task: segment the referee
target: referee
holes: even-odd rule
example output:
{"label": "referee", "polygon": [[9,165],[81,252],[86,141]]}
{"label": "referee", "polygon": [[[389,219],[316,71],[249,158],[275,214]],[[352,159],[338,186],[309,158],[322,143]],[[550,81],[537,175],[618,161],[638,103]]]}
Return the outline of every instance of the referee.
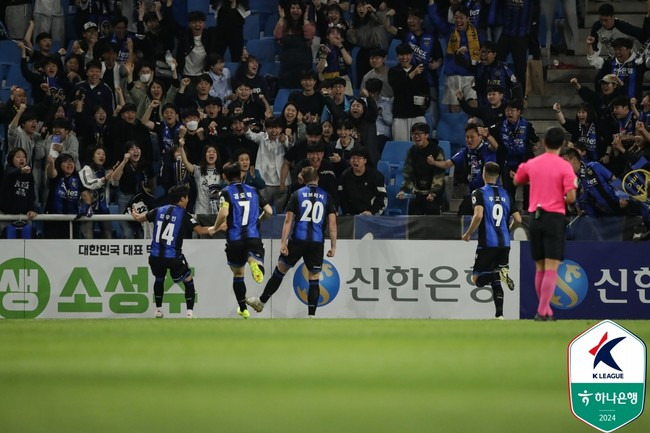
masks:
{"label": "referee", "polygon": [[574,203],[576,199],[577,177],[571,165],[558,155],[564,142],[564,131],[556,126],[547,131],[544,138],[545,153],[520,165],[514,178],[515,185],[524,185],[530,183],[530,200],[528,212],[535,217],[530,221],[530,239],[532,256],[536,267],[535,288],[539,301],[536,317],[535,321],[555,321],[550,303],[557,281],[557,271],[564,254],[565,230],[565,205]]}

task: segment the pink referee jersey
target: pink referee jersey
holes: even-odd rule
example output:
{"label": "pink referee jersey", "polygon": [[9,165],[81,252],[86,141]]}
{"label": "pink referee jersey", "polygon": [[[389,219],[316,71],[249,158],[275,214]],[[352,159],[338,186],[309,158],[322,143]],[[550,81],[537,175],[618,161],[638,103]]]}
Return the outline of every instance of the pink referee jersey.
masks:
{"label": "pink referee jersey", "polygon": [[523,184],[530,183],[530,195],[528,212],[535,213],[538,203],[544,211],[565,214],[565,203],[564,198],[568,191],[577,188],[577,177],[570,163],[554,153],[547,152],[523,163],[519,166],[514,179],[517,184]]}

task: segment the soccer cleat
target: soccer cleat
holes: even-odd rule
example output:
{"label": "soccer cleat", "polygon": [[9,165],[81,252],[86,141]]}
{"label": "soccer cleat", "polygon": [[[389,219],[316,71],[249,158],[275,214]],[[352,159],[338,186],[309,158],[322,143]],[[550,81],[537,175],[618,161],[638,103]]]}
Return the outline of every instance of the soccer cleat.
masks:
{"label": "soccer cleat", "polygon": [[188,319],[192,319],[194,318],[193,314],[193,310],[187,310],[186,316]]}
{"label": "soccer cleat", "polygon": [[265,304],[261,302],[261,300],[257,297],[250,297],[246,299],[246,303],[250,306],[258,313],[262,312],[263,308],[264,308]]}
{"label": "soccer cleat", "polygon": [[547,316],[538,314],[537,313],[534,317],[534,321],[548,321]]}
{"label": "soccer cleat", "polygon": [[259,265],[257,262],[253,261],[254,262],[250,262],[250,266],[253,277],[255,281],[255,282],[260,283],[262,282],[264,278],[264,274]]}
{"label": "soccer cleat", "polygon": [[504,267],[500,269],[499,274],[501,282],[506,285],[512,291],[514,291],[514,282],[509,276],[507,267]]}
{"label": "soccer cleat", "polygon": [[163,312],[159,309],[157,309],[155,313],[155,318],[162,318],[164,317]]}
{"label": "soccer cleat", "polygon": [[246,309],[242,311],[239,307],[237,310],[237,314],[241,316],[242,318],[247,319],[250,317],[250,312]]}
{"label": "soccer cleat", "polygon": [[546,315],[545,318],[546,316],[546,321],[550,321],[553,322],[558,320],[554,317],[556,316],[550,315]]}

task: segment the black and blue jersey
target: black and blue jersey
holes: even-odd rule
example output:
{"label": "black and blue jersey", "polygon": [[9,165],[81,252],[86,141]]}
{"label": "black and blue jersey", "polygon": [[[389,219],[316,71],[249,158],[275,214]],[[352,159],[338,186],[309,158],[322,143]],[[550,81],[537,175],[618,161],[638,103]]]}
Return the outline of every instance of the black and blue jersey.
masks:
{"label": "black and blue jersey", "polygon": [[615,215],[620,213],[619,199],[627,196],[621,191],[617,192],[616,190],[610,183],[614,177],[612,173],[604,166],[597,162],[589,162],[587,163],[582,163],[578,175],[580,187],[578,197],[578,205],[588,216],[598,216]]}
{"label": "black and blue jersey", "polygon": [[227,242],[232,242],[250,239],[261,238],[259,223],[262,208],[267,204],[260,196],[258,190],[249,185],[239,182],[232,183],[222,190],[220,201],[222,206],[227,202],[229,207],[229,213],[227,219],[227,229],[226,234]]}
{"label": "black and blue jersey", "polygon": [[182,256],[182,246],[184,237],[189,235],[199,223],[183,208],[176,205],[166,205],[149,211],[146,215],[146,220],[154,224],[151,247],[151,256],[156,257],[173,259]]}
{"label": "black and blue jersey", "polygon": [[500,186],[493,184],[487,184],[482,187],[472,192],[472,202],[473,206],[481,206],[484,208],[483,217],[479,226],[478,248],[510,247],[510,235],[508,226],[509,222],[511,209],[509,196],[505,189]]}
{"label": "black and blue jersey", "polygon": [[324,232],[324,227],[329,214],[336,213],[336,207],[333,201],[327,192],[323,189],[314,185],[307,185],[294,192],[290,198],[286,209],[295,215],[293,229],[290,240],[299,241],[318,242],[323,243],[325,239]]}

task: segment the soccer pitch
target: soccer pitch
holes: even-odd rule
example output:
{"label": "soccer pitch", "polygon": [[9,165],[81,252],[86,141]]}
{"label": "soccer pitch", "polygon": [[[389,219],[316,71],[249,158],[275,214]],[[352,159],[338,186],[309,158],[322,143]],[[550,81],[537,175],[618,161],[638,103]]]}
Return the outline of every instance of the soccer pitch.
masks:
{"label": "soccer pitch", "polygon": [[[441,432],[521,432],[534,433],[589,432],[597,431],[574,418],[570,411],[567,381],[567,346],[572,339],[598,321],[559,321],[555,323],[524,321],[392,320],[200,320],[0,320],[0,429],[3,433],[56,432],[249,432],[271,433],[370,432]],[[618,321],[623,326],[650,344],[650,321]],[[618,432],[650,432],[650,416],[646,412]]]}

